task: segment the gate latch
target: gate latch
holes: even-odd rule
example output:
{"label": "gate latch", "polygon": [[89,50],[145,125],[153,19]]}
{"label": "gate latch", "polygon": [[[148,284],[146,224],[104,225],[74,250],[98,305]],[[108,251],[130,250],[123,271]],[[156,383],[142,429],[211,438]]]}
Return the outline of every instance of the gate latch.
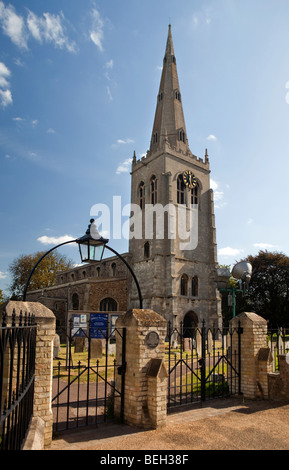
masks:
{"label": "gate latch", "polygon": [[126,364],[124,364],[120,366],[117,368],[118,375],[122,375],[125,374],[126,370]]}

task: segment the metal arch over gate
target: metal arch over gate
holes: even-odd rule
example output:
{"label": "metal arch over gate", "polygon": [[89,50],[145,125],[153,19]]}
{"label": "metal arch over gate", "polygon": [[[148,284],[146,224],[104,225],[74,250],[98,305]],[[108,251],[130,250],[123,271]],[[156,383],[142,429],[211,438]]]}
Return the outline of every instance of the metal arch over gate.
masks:
{"label": "metal arch over gate", "polygon": [[238,328],[207,328],[204,320],[201,328],[185,327],[182,323],[179,328],[172,328],[170,322],[168,326],[168,345],[166,359],[169,373],[168,386],[168,408],[200,402],[219,397],[223,398],[236,394],[241,394],[241,339],[242,329],[239,322]]}
{"label": "metal arch over gate", "polygon": [[[54,359],[53,376],[53,397],[52,401],[53,421],[53,431],[58,432],[83,426],[98,425],[113,418],[113,404],[116,397],[120,398],[121,406],[121,419],[123,418],[124,402],[124,395],[126,336],[126,328],[118,329],[110,325],[109,321],[104,325],[98,327],[89,320],[86,324],[75,325],[71,319],[69,323],[68,333],[61,331],[57,332],[66,345],[62,344],[58,356]],[[116,363],[114,352],[117,337],[122,343],[122,353],[120,363]],[[95,358],[93,351],[94,347],[94,340],[97,340],[100,351],[99,358]],[[116,374],[121,375],[121,385],[118,390],[115,385]]]}

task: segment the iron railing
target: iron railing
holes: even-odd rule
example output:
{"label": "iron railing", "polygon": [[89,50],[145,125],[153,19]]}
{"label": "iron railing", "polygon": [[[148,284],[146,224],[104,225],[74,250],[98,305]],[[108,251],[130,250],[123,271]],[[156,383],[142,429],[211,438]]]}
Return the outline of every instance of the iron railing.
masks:
{"label": "iron railing", "polygon": [[179,327],[172,328],[169,321],[166,354],[166,362],[169,373],[168,382],[168,408],[204,401],[213,398],[229,396],[235,394],[241,394],[241,339],[242,329],[239,324],[237,328],[207,328],[204,320],[200,327],[186,327],[181,323]]}
{"label": "iron railing", "polygon": [[289,328],[283,327],[281,328],[269,329],[267,335],[267,345],[270,350],[272,354],[272,372],[279,372],[279,355],[287,355],[289,352]]}
{"label": "iron railing", "polygon": [[12,318],[8,318],[5,309],[2,318],[2,323],[0,323],[0,450],[22,450],[33,413],[35,366],[36,332],[36,325],[34,316],[26,313],[23,315],[21,311],[16,323],[16,317],[15,310],[13,311]]}
{"label": "iron railing", "polygon": [[[59,432],[84,426],[97,425],[114,418],[114,403],[116,399],[120,401],[120,419],[123,420],[124,408],[125,359],[126,343],[126,329],[111,327],[108,323],[103,330],[99,328],[92,329],[90,319],[85,327],[74,327],[71,319],[67,333],[63,330],[58,330],[59,336],[66,339],[66,344],[62,342],[58,355],[54,358],[53,371],[53,389],[52,408],[54,420],[53,425],[54,432]],[[97,338],[101,350],[99,359],[93,354],[93,341]],[[116,337],[122,343],[122,353],[119,357],[115,358]],[[82,352],[76,352],[78,339],[82,345],[80,348]],[[121,376],[120,380],[116,383],[116,375]]]}

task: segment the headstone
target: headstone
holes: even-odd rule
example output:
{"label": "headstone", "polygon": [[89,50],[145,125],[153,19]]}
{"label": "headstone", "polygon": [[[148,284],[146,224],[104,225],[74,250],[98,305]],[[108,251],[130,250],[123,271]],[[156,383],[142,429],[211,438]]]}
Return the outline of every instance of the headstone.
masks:
{"label": "headstone", "polygon": [[116,353],[116,343],[109,343],[108,346],[108,355],[115,355]]}
{"label": "headstone", "polygon": [[98,358],[96,359],[102,358],[103,347],[103,343],[101,339],[96,339],[92,338],[91,340],[90,353],[90,357],[93,358]]}
{"label": "headstone", "polygon": [[190,338],[184,338],[184,351],[188,352],[191,351],[192,347],[192,339]]}
{"label": "headstone", "polygon": [[85,351],[85,338],[79,337],[75,337],[74,339],[75,349],[74,353],[80,353]]}
{"label": "headstone", "polygon": [[53,358],[59,357],[58,356],[60,348],[60,338],[58,334],[56,334],[54,338],[53,345]]}

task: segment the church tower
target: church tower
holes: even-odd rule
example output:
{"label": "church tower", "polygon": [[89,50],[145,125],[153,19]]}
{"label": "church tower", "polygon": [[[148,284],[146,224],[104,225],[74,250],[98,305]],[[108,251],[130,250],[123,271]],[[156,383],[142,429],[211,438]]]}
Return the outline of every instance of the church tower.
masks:
{"label": "church tower", "polygon": [[[210,324],[218,321],[218,308],[216,282],[216,267],[217,263],[213,195],[210,185],[210,173],[209,160],[206,149],[204,158],[197,158],[191,151],[189,147],[171,30],[170,25],[167,41],[151,139],[150,148],[145,157],[138,160],[133,156],[131,176],[131,230],[129,248],[131,263],[140,285],[143,298],[143,308],[151,308],[162,315],[176,326],[182,321],[188,326],[200,325],[204,319]],[[130,290],[130,305],[137,307],[137,293],[132,283]]]}

